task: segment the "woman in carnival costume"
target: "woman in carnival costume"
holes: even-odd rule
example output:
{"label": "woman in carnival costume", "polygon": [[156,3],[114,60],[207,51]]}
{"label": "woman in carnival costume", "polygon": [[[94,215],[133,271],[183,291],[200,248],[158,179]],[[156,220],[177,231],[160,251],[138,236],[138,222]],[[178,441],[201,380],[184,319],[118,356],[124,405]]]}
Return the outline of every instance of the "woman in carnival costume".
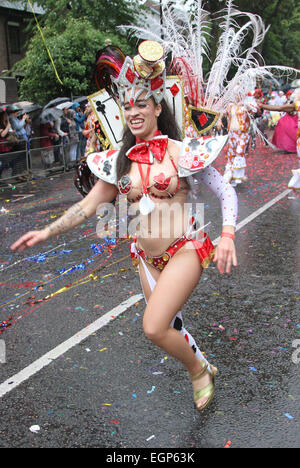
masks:
{"label": "woman in carnival costume", "polygon": [[288,188],[295,190],[300,190],[300,88],[297,88],[294,92],[291,97],[291,103],[285,104],[281,106],[275,106],[264,104],[260,104],[260,108],[267,110],[273,110],[279,112],[285,112],[289,113],[296,112],[298,119],[298,125],[296,145],[298,164],[299,168],[292,170],[292,177],[288,184]]}
{"label": "woman in carnival costume", "polygon": [[[229,273],[232,266],[237,264],[234,242],[234,234],[237,215],[237,200],[234,190],[211,165],[225,144],[227,137],[201,137],[197,139],[185,138],[183,143],[172,113],[165,102],[166,88],[166,75],[163,47],[155,41],[143,41],[139,47],[139,54],[132,59],[125,56],[118,47],[108,46],[98,54],[96,75],[99,87],[107,89],[119,102],[122,107],[126,124],[121,149],[89,153],[87,162],[91,170],[99,179],[95,185],[84,199],[69,209],[66,214],[45,229],[27,233],[12,245],[12,249],[22,250],[81,224],[83,220],[94,215],[99,204],[113,201],[120,193],[125,195],[132,208],[140,211],[137,239],[132,243],[130,251],[134,264],[138,264],[141,283],[147,304],[143,319],[144,332],[151,341],[183,364],[190,374],[194,392],[194,400],[197,410],[203,410],[208,406],[214,395],[216,368],[208,363],[190,334],[184,327],[180,310],[198,283],[203,270],[213,257],[220,272]],[[219,197],[223,215],[223,227],[220,240],[216,250],[209,238],[203,231],[201,221],[186,208],[189,191],[195,178]]]}
{"label": "woman in carnival costume", "polygon": [[[214,383],[217,369],[207,362],[194,340],[184,327],[180,310],[198,283],[203,269],[213,257],[221,273],[229,273],[232,265],[237,265],[234,241],[234,234],[237,215],[237,198],[234,190],[211,165],[226,143],[227,136],[212,137],[200,135],[210,129],[217,122],[220,111],[224,113],[238,87],[238,95],[251,89],[256,75],[247,71],[250,63],[255,61],[250,49],[243,60],[234,56],[234,62],[238,68],[237,77],[223,85],[232,62],[227,58],[236,52],[237,40],[242,38],[247,32],[245,27],[228,36],[228,28],[234,21],[235,12],[232,8],[232,2],[228,2],[227,20],[222,40],[226,37],[226,44],[221,45],[207,81],[204,86],[202,67],[203,54],[207,54],[207,43],[202,31],[211,31],[199,0],[197,1],[198,11],[190,17],[180,17],[184,34],[175,38],[178,20],[166,6],[169,17],[164,14],[163,29],[164,41],[160,41],[160,36],[150,37],[139,46],[139,53],[133,59],[126,57],[118,47],[111,46],[98,53],[96,78],[100,88],[104,88],[119,101],[122,107],[126,124],[121,148],[89,153],[87,160],[90,169],[99,179],[84,199],[73,207],[62,217],[41,231],[30,232],[21,237],[11,248],[21,250],[81,224],[83,220],[94,215],[99,204],[113,201],[119,193],[124,194],[132,207],[137,207],[141,213],[136,241],[131,244],[131,255],[134,262],[139,264],[139,273],[147,304],[143,320],[144,331],[150,340],[184,364],[190,375],[194,391],[194,400],[197,410],[204,410],[214,397]],[[195,180],[198,187],[203,184],[213,191],[220,200],[223,217],[223,226],[219,244],[215,250],[209,238],[203,231],[202,221],[184,210],[190,189],[195,190]],[[176,129],[176,123],[163,98],[167,96],[164,54],[171,53],[173,69],[184,80],[190,121],[199,138],[186,138],[181,142],[181,135]],[[256,16],[247,13],[250,22],[260,28],[261,23]],[[269,74],[268,69],[256,73],[260,77]],[[174,209],[174,216],[164,216]],[[111,115],[110,126],[116,116]]]}
{"label": "woman in carnival costume", "polygon": [[[294,107],[292,112],[286,112],[279,120],[276,126],[272,139],[272,144],[278,148],[287,152],[292,153],[297,153],[297,142],[298,120],[297,112]],[[276,104],[277,105],[293,104],[293,100],[291,100],[291,95],[293,95],[294,90],[290,89],[286,94],[286,100],[287,102]],[[269,103],[263,103],[264,104],[271,104]]]}

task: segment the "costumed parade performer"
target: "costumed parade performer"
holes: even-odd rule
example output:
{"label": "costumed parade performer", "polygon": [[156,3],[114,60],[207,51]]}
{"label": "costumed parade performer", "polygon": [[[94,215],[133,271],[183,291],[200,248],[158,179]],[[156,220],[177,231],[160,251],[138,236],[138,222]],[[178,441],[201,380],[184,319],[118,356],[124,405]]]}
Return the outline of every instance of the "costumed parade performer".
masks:
{"label": "costumed parade performer", "polygon": [[[197,410],[204,410],[214,397],[214,382],[217,369],[207,362],[194,340],[184,326],[180,310],[198,283],[203,270],[213,257],[221,273],[229,273],[232,266],[237,264],[234,242],[234,235],[237,212],[237,200],[234,190],[211,165],[225,144],[227,137],[213,137],[194,139],[187,138],[181,143],[181,134],[164,98],[166,94],[166,75],[162,46],[152,41],[145,41],[139,47],[139,53],[133,60],[116,47],[109,46],[102,51],[97,60],[97,81],[118,99],[123,110],[126,124],[121,149],[90,153],[87,159],[89,167],[99,180],[84,199],[69,209],[66,214],[45,229],[27,233],[12,245],[12,249],[22,250],[79,225],[82,221],[94,215],[99,204],[113,201],[119,193],[125,194],[129,203],[141,212],[136,241],[131,244],[131,254],[134,264],[138,263],[141,282],[147,304],[143,319],[144,330],[147,338],[184,364],[190,375],[194,391],[194,400]],[[202,228],[200,221],[185,210],[188,194],[194,178],[207,187],[219,198],[223,215],[223,227],[220,240],[216,250]],[[173,211],[174,215],[166,216]]]}
{"label": "costumed parade performer", "polygon": [[[206,22],[207,14],[198,0],[196,14],[182,18],[182,37],[176,37],[177,20],[167,6],[163,8],[163,42],[160,37],[147,37],[139,46],[138,53],[134,58],[126,57],[117,46],[109,46],[97,54],[96,81],[100,90],[99,95],[90,98],[105,135],[116,144],[102,152],[94,152],[91,147],[86,160],[90,170],[99,179],[84,198],[68,210],[66,214],[44,229],[27,233],[12,245],[13,250],[22,250],[81,224],[83,220],[94,215],[99,205],[113,202],[120,193],[126,197],[132,213],[139,211],[136,237],[130,249],[134,265],[138,264],[141,283],[146,302],[143,324],[145,334],[151,341],[183,364],[190,375],[194,393],[194,402],[198,410],[204,410],[213,399],[217,369],[205,359],[194,339],[184,327],[181,309],[199,282],[203,270],[213,258],[220,273],[230,273],[232,265],[237,266],[234,237],[237,214],[237,197],[234,189],[212,165],[226,143],[227,136],[201,136],[214,125],[236,95],[247,94],[256,78],[271,74],[269,70],[258,66],[251,47],[243,58],[237,57],[236,46],[246,34],[249,24],[228,35],[228,31],[235,23],[234,18],[237,13],[229,1],[223,26],[224,30],[216,58],[204,87],[202,68],[203,57],[208,51],[204,31],[210,31],[210,25]],[[198,188],[204,185],[219,198],[223,220],[220,240],[216,248],[204,231],[203,220],[198,211],[188,209],[190,197],[200,203]],[[199,138],[184,137],[184,107],[178,113],[168,107],[167,102],[173,104],[185,98],[188,103],[189,119]],[[180,77],[167,81],[164,59],[169,52],[172,59],[172,72]],[[251,28],[264,29],[258,16],[247,13]],[[237,73],[231,81],[225,80],[233,62],[237,67]],[[115,128],[120,129],[123,117],[125,128],[120,139]],[[184,83],[185,97],[180,98],[181,79]],[[123,115],[118,114],[120,105]],[[249,64],[254,66],[249,73]],[[175,114],[180,126],[176,125]]]}
{"label": "costumed parade performer", "polygon": [[298,164],[299,168],[292,170],[292,177],[288,184],[288,188],[296,190],[300,190],[300,88],[297,88],[294,92],[291,97],[292,103],[288,104],[285,104],[281,106],[275,106],[263,104],[259,104],[261,108],[267,110],[273,110],[279,112],[288,112],[286,113],[296,112],[297,114],[298,124],[296,145]]}
{"label": "costumed parade performer", "polygon": [[[292,74],[298,70],[278,65],[266,66],[259,50],[268,30],[260,16],[249,12],[241,12],[234,5],[232,0],[226,1],[226,8],[215,13],[213,19],[210,13],[202,8],[202,0],[193,2],[191,13],[187,12],[183,1],[178,1],[175,6],[162,5],[161,19],[151,18],[147,27],[128,26],[126,28],[139,38],[157,40],[171,56],[170,70],[183,78],[185,89],[185,95],[189,119],[186,118],[186,135],[191,136],[203,134],[203,126],[207,127],[207,117],[214,126],[216,123],[211,116],[215,115],[219,121],[229,113],[231,120],[231,133],[229,137],[229,159],[224,176],[235,185],[245,180],[245,168],[246,164],[245,153],[249,139],[249,130],[252,130],[253,140],[258,134],[265,143],[269,143],[256,119],[258,109],[256,99],[250,105],[246,104],[249,91],[256,89],[257,83],[274,80],[273,70],[279,76]],[[216,27],[220,29],[217,34],[219,38],[216,49],[216,56],[212,57],[208,45],[211,29],[211,22],[218,20]],[[203,61],[206,56],[211,64],[209,71],[204,70]],[[243,26],[238,25],[237,19],[243,19]]]}
{"label": "costumed parade performer", "polygon": [[224,175],[224,179],[232,185],[235,186],[247,180],[246,173],[246,153],[250,138],[250,123],[249,112],[251,108],[247,104],[242,102],[237,104],[232,103],[229,107],[228,112],[228,126],[229,134],[227,152],[226,156],[228,159],[225,169]]}
{"label": "costumed parade performer", "polygon": [[[272,144],[278,148],[287,152],[292,153],[297,153],[297,142],[298,120],[298,114],[294,107],[292,112],[287,112],[281,117],[277,123],[272,139]],[[288,90],[290,91],[286,93],[287,103],[293,104],[293,100],[290,99],[293,94],[293,90]],[[262,104],[268,104],[267,102]],[[285,105],[286,103],[282,104]]]}

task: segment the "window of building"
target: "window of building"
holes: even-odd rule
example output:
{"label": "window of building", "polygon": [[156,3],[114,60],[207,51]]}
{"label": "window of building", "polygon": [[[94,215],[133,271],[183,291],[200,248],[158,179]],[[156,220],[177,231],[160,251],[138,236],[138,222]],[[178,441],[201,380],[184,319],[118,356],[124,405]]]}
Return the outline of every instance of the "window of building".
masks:
{"label": "window of building", "polygon": [[20,37],[20,25],[21,24],[17,23],[8,22],[8,35],[10,47],[10,50],[11,54],[20,54],[21,52]]}

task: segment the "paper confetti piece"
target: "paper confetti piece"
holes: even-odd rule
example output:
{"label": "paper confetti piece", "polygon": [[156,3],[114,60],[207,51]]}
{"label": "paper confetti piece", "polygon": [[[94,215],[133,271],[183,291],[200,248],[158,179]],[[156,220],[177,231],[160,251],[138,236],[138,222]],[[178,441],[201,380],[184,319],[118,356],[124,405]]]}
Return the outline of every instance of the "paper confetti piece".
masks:
{"label": "paper confetti piece", "polygon": [[34,425],[29,428],[30,432],[34,433],[38,433],[40,430],[40,426],[36,425]]}
{"label": "paper confetti piece", "polygon": [[147,391],[147,395],[148,394],[152,393],[155,389],[157,387],[153,386],[152,385],[152,389]]}

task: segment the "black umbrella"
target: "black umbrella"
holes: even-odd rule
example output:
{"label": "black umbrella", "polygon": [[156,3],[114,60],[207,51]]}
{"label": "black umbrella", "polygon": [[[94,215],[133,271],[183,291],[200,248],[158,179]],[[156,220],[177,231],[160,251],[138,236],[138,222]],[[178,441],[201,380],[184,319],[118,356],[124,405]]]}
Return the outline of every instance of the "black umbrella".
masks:
{"label": "black umbrella", "polygon": [[59,104],[65,102],[70,101],[70,98],[64,97],[60,97],[52,100],[44,106],[44,109],[49,109],[47,108],[55,107]]}
{"label": "black umbrella", "polygon": [[24,115],[25,113],[27,114],[28,112],[28,114],[42,109],[42,106],[41,106],[37,104],[34,104],[26,108],[20,112],[20,115]]}
{"label": "black umbrella", "polygon": [[49,108],[43,110],[39,117],[40,123],[45,123],[49,121],[55,121],[60,117],[62,116],[62,111],[55,108]]}
{"label": "black umbrella", "polygon": [[85,96],[81,96],[81,97],[75,99],[75,101],[79,103],[80,104],[84,102],[87,102],[88,100],[89,99]]}

